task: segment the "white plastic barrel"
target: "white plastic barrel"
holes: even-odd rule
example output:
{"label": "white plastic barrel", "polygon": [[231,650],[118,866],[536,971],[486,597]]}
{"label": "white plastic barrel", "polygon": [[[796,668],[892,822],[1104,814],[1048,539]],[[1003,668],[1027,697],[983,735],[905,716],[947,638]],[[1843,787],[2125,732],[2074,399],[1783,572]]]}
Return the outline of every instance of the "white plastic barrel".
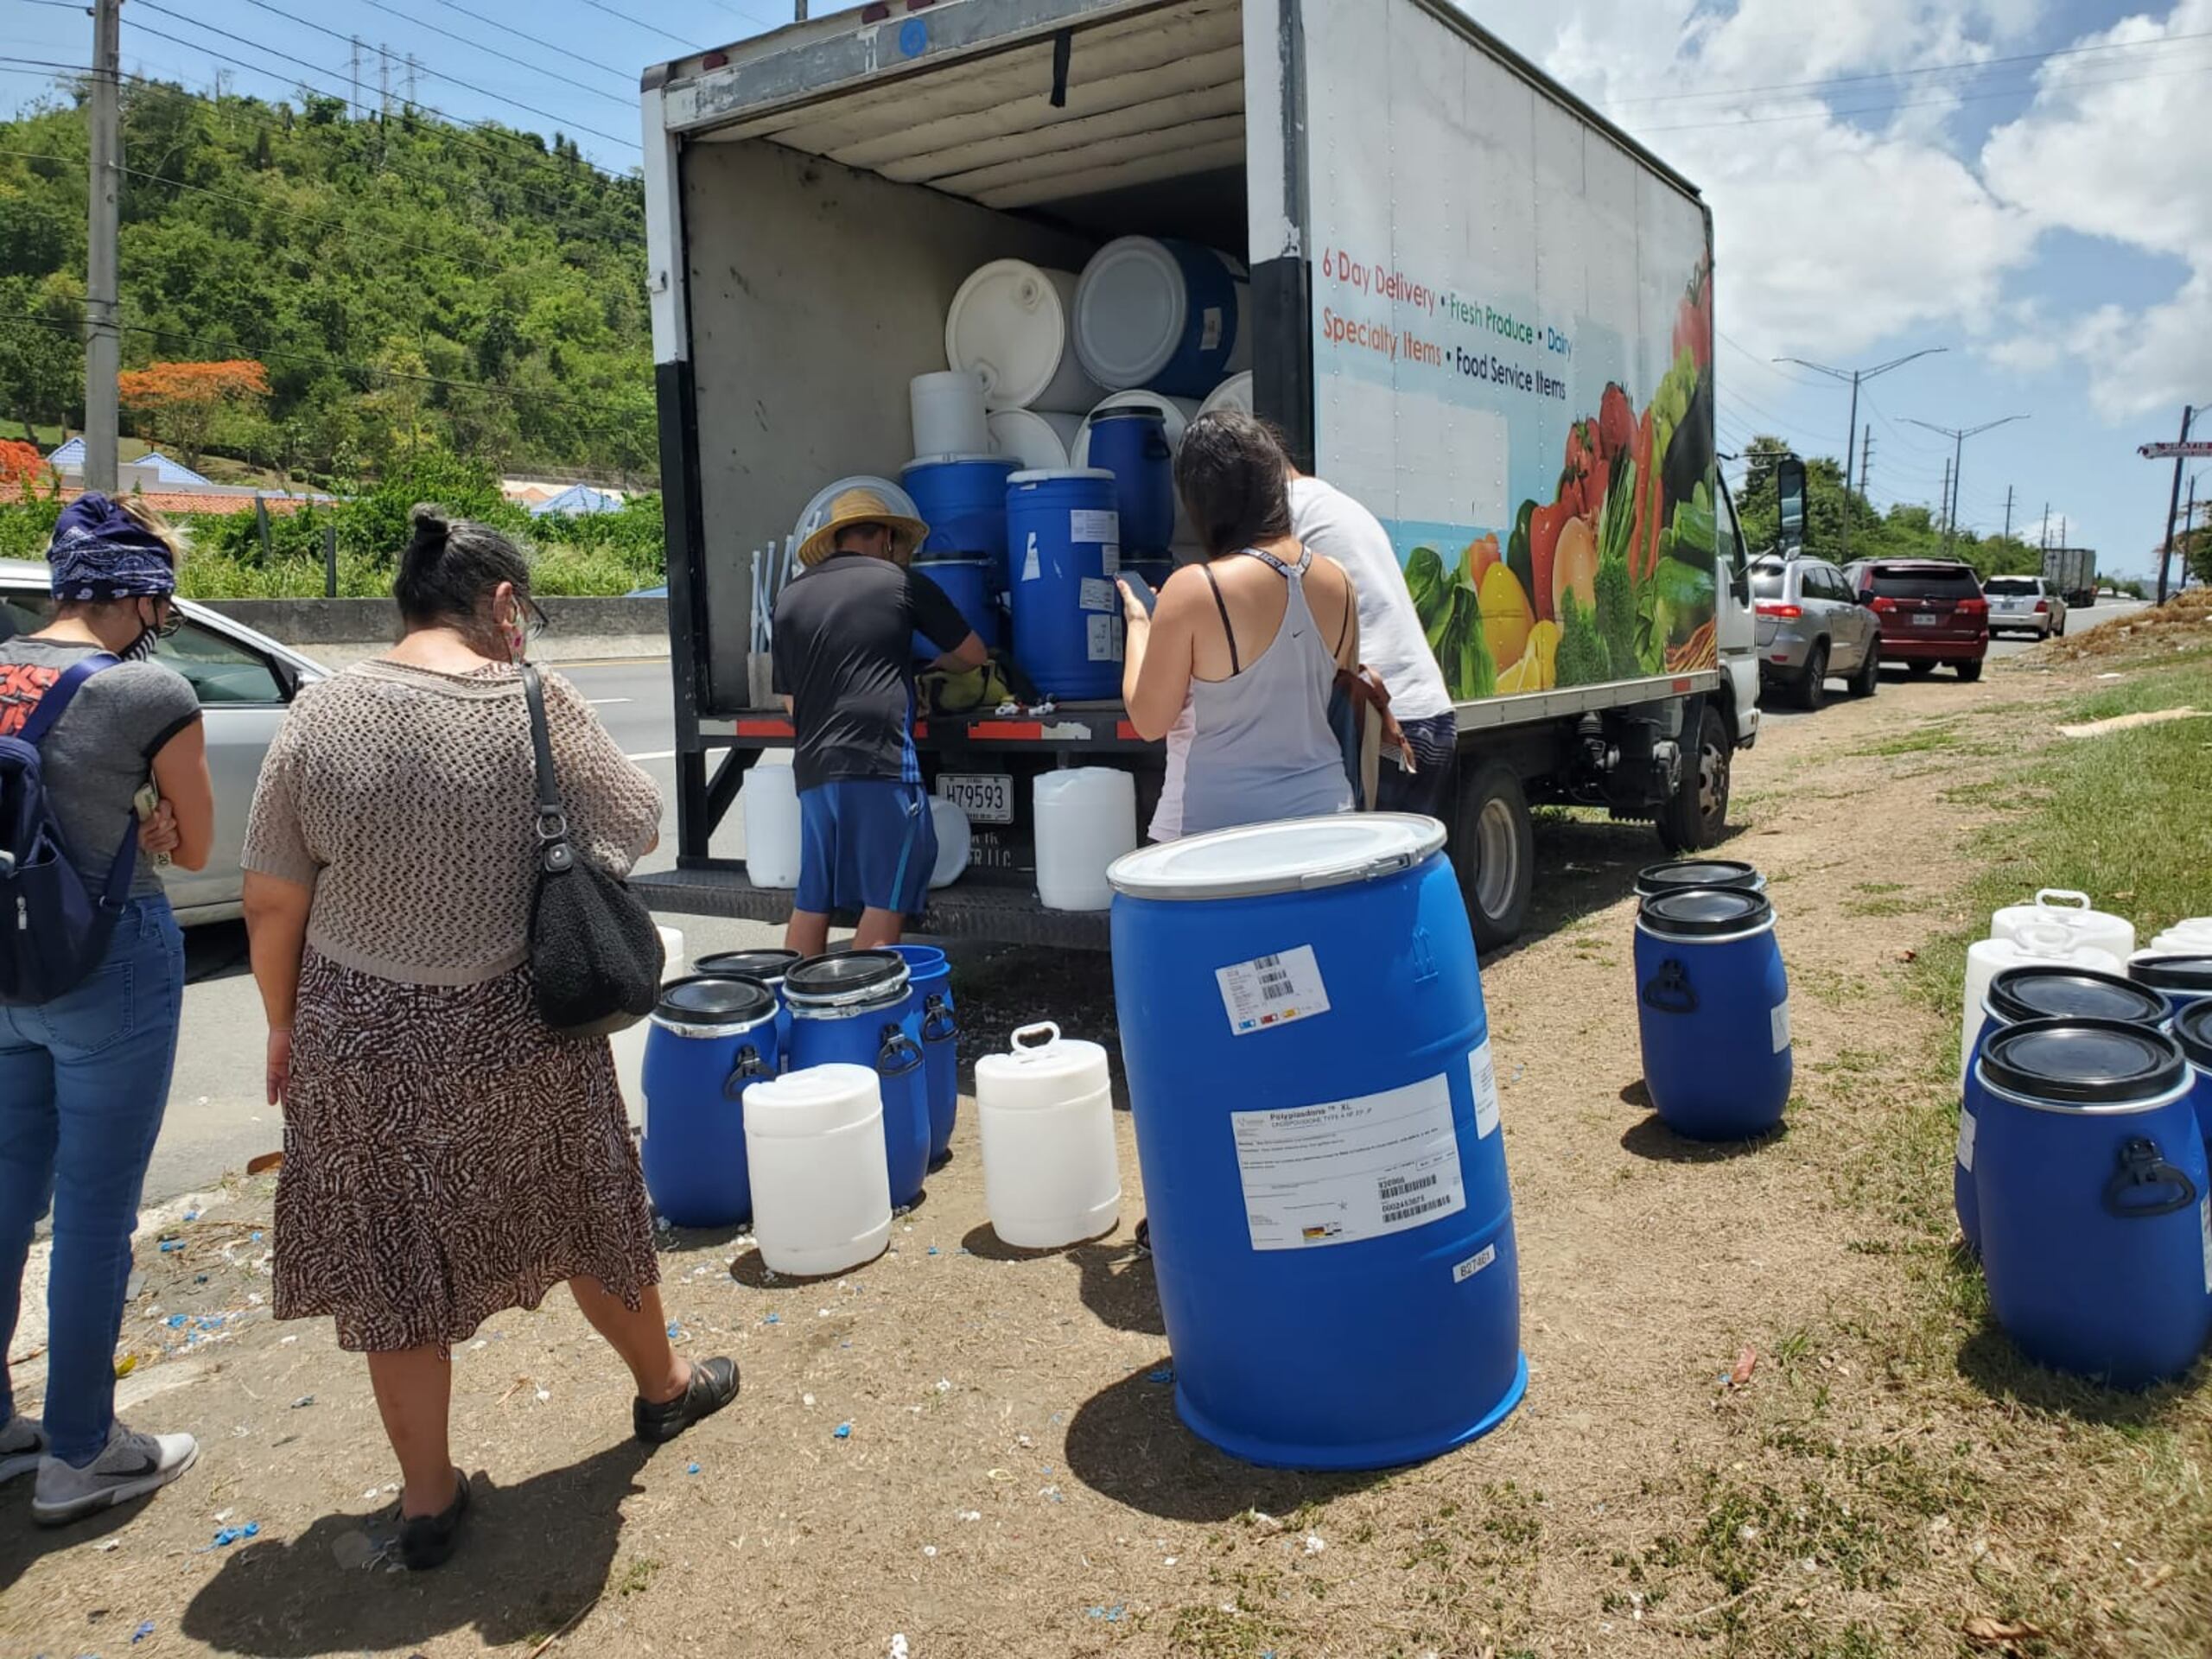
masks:
{"label": "white plastic barrel", "polygon": [[1131,773],[1105,767],[1077,767],[1045,772],[1036,779],[1033,795],[1038,889],[1040,902],[1046,909],[1076,912],[1109,910],[1114,893],[1106,874],[1112,861],[1137,848],[1135,779]]}
{"label": "white plastic barrel", "polygon": [[747,876],[755,887],[775,889],[796,889],[800,874],[801,823],[794,768],[790,766],[756,764],[747,771],[740,795],[743,817]]}
{"label": "white plastic barrel", "polygon": [[891,1225],[890,1187],[878,1073],[871,1067],[825,1064],[750,1084],[744,1094],[745,1142],[752,1189],[753,1235],[766,1267],[776,1272],[809,1277],[844,1272],[875,1259],[887,1246]]}
{"label": "white plastic barrel", "polygon": [[987,419],[995,452],[1016,461],[1022,470],[1060,471],[1071,468],[1072,448],[1086,425],[1085,415],[1071,412],[1009,409],[991,411]]}
{"label": "white plastic barrel", "polygon": [[2106,951],[2123,963],[2135,949],[2135,928],[2127,918],[2094,909],[2088,894],[2078,891],[2047,889],[2038,891],[2031,903],[2002,907],[1992,914],[1991,938],[2001,939],[2017,937],[2020,930],[2030,925],[2058,925],[2081,943]]}
{"label": "white plastic barrel", "polygon": [[2084,940],[2064,927],[2047,923],[2018,924],[2013,936],[1981,940],[1968,947],[1962,1003],[1960,1071],[1962,1079],[1973,1060],[1974,1044],[1984,1021],[1986,995],[1996,973],[2006,968],[2030,963],[2066,965],[2126,976],[2125,959]]}
{"label": "white plastic barrel", "polygon": [[938,854],[927,885],[931,890],[944,887],[957,880],[967,868],[972,854],[972,831],[967,814],[958,804],[942,797],[932,796],[929,802]]}
{"label": "white plastic barrel", "polygon": [[1203,414],[1227,409],[1233,409],[1249,414],[1254,410],[1253,373],[1249,369],[1231,375],[1220,383],[1199,406],[1198,413]]}
{"label": "white plastic barrel", "polygon": [[987,404],[990,409],[1029,408],[1082,413],[1104,391],[1084,369],[1072,343],[1071,329],[1078,278],[1074,274],[1004,258],[980,267],[963,282],[948,310],[945,329],[946,361],[955,369],[976,371],[982,378]]}
{"label": "white plastic barrel", "polygon": [[1061,1038],[1058,1026],[1046,1021],[1014,1031],[1009,1053],[983,1055],[976,1063],[976,1092],[987,1212],[1001,1241],[1017,1249],[1053,1249],[1106,1233],[1118,1222],[1121,1190],[1106,1052],[1097,1043]]}
{"label": "white plastic barrel", "polygon": [[2155,937],[2148,948],[2150,953],[2158,955],[2191,955],[2212,953],[2212,916],[2184,918]]}
{"label": "white plastic barrel", "polygon": [[[635,1127],[643,1123],[644,1100],[642,1077],[645,1043],[651,1022],[643,1020],[613,1033],[608,1039],[613,1055],[620,1089],[632,1124]],[[689,974],[682,931],[664,925],[658,928],[664,951],[663,983]]]}
{"label": "white plastic barrel", "polygon": [[981,377],[972,370],[957,369],[925,373],[910,380],[910,406],[915,459],[926,459],[988,453],[992,449]]}

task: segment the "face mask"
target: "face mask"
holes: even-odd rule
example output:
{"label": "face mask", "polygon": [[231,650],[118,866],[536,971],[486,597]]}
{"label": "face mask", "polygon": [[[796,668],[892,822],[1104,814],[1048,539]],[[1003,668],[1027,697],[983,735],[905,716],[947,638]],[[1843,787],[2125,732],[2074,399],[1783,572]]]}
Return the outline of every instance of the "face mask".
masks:
{"label": "face mask", "polygon": [[141,630],[130,645],[118,654],[119,660],[131,662],[146,660],[152,658],[162,638],[173,629],[165,630],[158,626],[144,623],[142,617]]}

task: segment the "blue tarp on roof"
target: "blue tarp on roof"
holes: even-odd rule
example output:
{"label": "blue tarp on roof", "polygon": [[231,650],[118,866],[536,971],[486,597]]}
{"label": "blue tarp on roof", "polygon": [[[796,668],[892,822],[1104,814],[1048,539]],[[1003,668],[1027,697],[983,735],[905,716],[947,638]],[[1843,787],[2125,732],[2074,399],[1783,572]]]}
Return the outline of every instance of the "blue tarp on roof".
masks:
{"label": "blue tarp on roof", "polygon": [[531,516],[579,516],[619,512],[624,505],[618,497],[579,483],[529,509]]}
{"label": "blue tarp on roof", "polygon": [[[210,486],[212,480],[158,451],[149,451],[146,454],[126,465],[153,465],[157,480],[163,485],[187,487]],[[85,461],[85,441],[79,437],[68,440],[47,456],[47,462],[57,471],[81,470]]]}

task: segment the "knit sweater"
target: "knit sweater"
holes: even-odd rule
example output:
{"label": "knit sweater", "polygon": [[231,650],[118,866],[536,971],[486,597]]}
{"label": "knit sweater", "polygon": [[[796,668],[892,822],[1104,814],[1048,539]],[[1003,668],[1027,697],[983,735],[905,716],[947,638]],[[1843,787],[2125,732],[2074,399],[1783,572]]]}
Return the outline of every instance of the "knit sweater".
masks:
{"label": "knit sweater", "polygon": [[[524,963],[536,867],[535,769],[519,673],[501,664],[457,676],[377,658],[302,689],[264,760],[248,823],[245,868],[314,888],[306,941],[319,954],[346,967],[407,983],[452,986],[489,981]],[[655,838],[661,805],[654,781],[622,753],[574,686],[541,670],[556,771],[573,842],[606,868],[623,875]]]}

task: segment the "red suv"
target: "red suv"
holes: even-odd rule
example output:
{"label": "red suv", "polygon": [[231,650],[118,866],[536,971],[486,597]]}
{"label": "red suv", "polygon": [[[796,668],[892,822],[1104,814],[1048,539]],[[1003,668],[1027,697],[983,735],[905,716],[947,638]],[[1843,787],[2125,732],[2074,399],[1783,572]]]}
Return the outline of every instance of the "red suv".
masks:
{"label": "red suv", "polygon": [[1870,560],[1853,563],[1845,573],[1860,603],[1868,607],[1878,619],[1884,660],[1903,663],[1915,677],[1925,677],[1939,663],[1954,665],[1961,681],[1980,679],[1989,642],[1989,607],[1974,571],[1966,564],[1933,560]]}

